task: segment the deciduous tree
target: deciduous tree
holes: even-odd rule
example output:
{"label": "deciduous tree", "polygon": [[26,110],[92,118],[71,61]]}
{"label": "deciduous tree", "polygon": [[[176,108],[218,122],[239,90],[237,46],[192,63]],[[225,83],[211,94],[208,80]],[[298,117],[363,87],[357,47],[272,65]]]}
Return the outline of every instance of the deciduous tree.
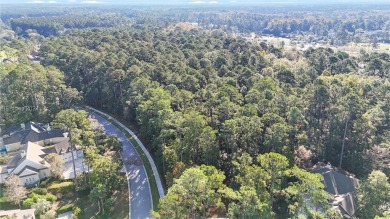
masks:
{"label": "deciduous tree", "polygon": [[16,175],[11,175],[6,179],[4,183],[5,191],[5,195],[9,201],[13,202],[14,204],[18,204],[20,208],[21,204],[20,204],[23,199],[26,198],[27,191],[23,185],[21,183],[20,178]]}

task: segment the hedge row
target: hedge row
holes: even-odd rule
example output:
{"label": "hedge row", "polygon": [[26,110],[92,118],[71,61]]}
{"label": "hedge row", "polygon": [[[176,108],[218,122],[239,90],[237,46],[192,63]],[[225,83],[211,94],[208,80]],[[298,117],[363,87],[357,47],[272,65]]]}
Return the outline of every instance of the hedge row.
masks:
{"label": "hedge row", "polygon": [[66,181],[66,182],[55,183],[51,184],[48,188],[48,191],[54,193],[65,193],[70,192],[74,190],[74,184],[75,183]]}
{"label": "hedge row", "polygon": [[57,214],[60,214],[68,212],[73,210],[74,204],[67,204],[62,206],[56,210]]}

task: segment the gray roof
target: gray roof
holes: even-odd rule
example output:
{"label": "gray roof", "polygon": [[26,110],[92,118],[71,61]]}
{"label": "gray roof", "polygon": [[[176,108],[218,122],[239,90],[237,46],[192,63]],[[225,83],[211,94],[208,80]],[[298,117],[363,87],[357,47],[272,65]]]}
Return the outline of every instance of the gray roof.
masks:
{"label": "gray roof", "polygon": [[[63,141],[58,143],[52,146],[44,148],[43,151],[48,154],[51,153],[61,154],[62,152],[65,153],[70,152],[70,148],[71,149],[68,141],[66,140]],[[76,150],[78,146],[73,146],[73,149]]]}
{"label": "gray roof", "polygon": [[47,125],[39,124],[40,123],[28,122],[30,123],[25,123],[25,127],[24,129],[19,126],[19,128],[14,127],[5,132],[5,134],[3,138],[3,144],[6,145],[12,144],[20,142],[21,144],[25,144],[29,141],[31,142],[35,142],[52,138],[63,137],[63,131],[59,129],[50,130]]}
{"label": "gray roof", "polygon": [[2,135],[11,135],[14,133],[19,132],[24,130],[28,130],[35,129],[39,132],[42,132],[47,130],[47,124],[43,124],[30,121],[30,122],[21,123],[24,124],[25,128],[23,129],[21,125],[18,125],[6,128],[3,132]]}
{"label": "gray roof", "polygon": [[326,187],[325,190],[329,193],[334,195],[343,194],[351,192],[355,192],[358,185],[358,180],[352,175],[344,171],[338,169],[331,166],[319,166],[317,165],[313,170],[314,173],[319,173],[323,175],[324,179],[324,183]]}
{"label": "gray roof", "polygon": [[33,171],[31,172],[39,173],[40,170],[30,166],[27,165],[17,173],[15,174],[21,174],[22,173],[27,169]]}
{"label": "gray roof", "polygon": [[354,216],[356,209],[356,189],[358,185],[358,179],[353,175],[343,170],[333,167],[330,165],[326,165],[322,163],[319,163],[312,168],[312,172],[316,173],[320,173],[324,178],[325,190],[329,193],[333,195],[333,205],[339,207],[340,211],[344,214],[348,214],[350,216]]}
{"label": "gray roof", "polygon": [[347,193],[339,196],[335,196],[333,201],[333,205],[338,207],[340,211],[343,215],[348,214],[346,215],[352,216],[355,214],[356,210],[356,194],[351,193]]}
{"label": "gray roof", "polygon": [[55,129],[53,130],[44,132],[40,133],[39,132],[38,139],[41,140],[49,139],[51,138],[64,137],[63,135],[64,131],[59,129]]}
{"label": "gray roof", "polygon": [[17,132],[9,136],[3,138],[3,141],[4,145],[14,144],[15,143],[20,142],[28,135],[29,131],[20,131],[18,132]]}
{"label": "gray roof", "polygon": [[25,157],[22,157],[21,153],[17,153],[19,154],[16,154],[11,158],[7,164],[7,168],[14,168],[18,166]]}

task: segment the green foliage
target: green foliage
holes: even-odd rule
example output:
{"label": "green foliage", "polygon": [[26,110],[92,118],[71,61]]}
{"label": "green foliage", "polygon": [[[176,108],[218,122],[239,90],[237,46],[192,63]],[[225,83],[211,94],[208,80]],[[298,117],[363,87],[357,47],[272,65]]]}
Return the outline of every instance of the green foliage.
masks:
{"label": "green foliage", "polygon": [[3,164],[7,164],[10,158],[10,155],[8,154],[3,154],[0,158],[0,164],[5,165]]}
{"label": "green foliage", "polygon": [[42,215],[46,212],[51,208],[51,206],[50,202],[45,199],[37,199],[36,202],[31,205],[31,207],[35,209],[36,214],[41,215]]}
{"label": "green foliage", "polygon": [[47,189],[49,191],[52,193],[67,193],[73,191],[74,191],[74,182],[66,181],[65,182],[55,183],[50,184]]}
{"label": "green foliage", "polygon": [[90,124],[87,118],[87,112],[82,110],[78,111],[71,109],[66,109],[68,110],[63,110],[56,114],[55,118],[52,123],[54,127],[70,132],[69,134],[72,138],[72,144],[82,144],[87,145],[93,143],[93,138],[91,139],[89,134],[90,132]]}
{"label": "green foliage", "polygon": [[79,217],[80,212],[81,214],[81,209],[79,207],[75,206],[74,208],[73,206],[73,210],[72,214],[73,212],[72,218],[74,219],[78,219]]}
{"label": "green foliage", "polygon": [[48,193],[44,195],[36,194],[37,193],[32,193],[28,195],[27,200],[26,198],[23,202],[23,206],[29,208],[39,200],[39,199],[44,200],[51,202],[56,201],[57,199],[57,197],[50,193]]}
{"label": "green foliage", "polygon": [[38,64],[21,63],[15,64],[11,63],[1,66],[1,70],[5,75],[0,77],[0,84],[2,88],[2,93],[1,100],[2,104],[1,111],[2,117],[5,121],[6,125],[19,124],[26,121],[34,120],[42,122],[49,121],[54,117],[54,115],[62,109],[68,108],[72,106],[80,100],[77,91],[65,85],[64,80],[64,74],[52,66],[50,67],[44,67]]}
{"label": "green foliage", "polygon": [[29,192],[34,193],[40,195],[46,195],[48,193],[48,189],[44,188],[37,188],[39,187],[31,189],[31,191]]}
{"label": "green foliage", "polygon": [[[18,34],[38,39],[35,32],[63,36],[41,39],[42,66],[18,63],[8,63],[1,66],[0,79],[8,98],[1,98],[1,105],[15,107],[33,104],[44,110],[37,112],[24,112],[5,109],[1,112],[10,124],[34,118],[48,122],[59,112],[52,125],[70,131],[72,142],[87,148],[86,159],[96,172],[91,174],[91,196],[103,212],[110,195],[121,182],[115,174],[120,163],[101,156],[108,150],[120,151],[120,145],[115,138],[105,136],[102,130],[93,127],[85,112],[59,111],[73,105],[78,99],[78,93],[70,87],[76,88],[88,104],[102,109],[128,122],[135,122],[140,134],[161,170],[168,187],[175,188],[162,202],[164,212],[156,211],[156,215],[178,217],[202,215],[206,217],[205,209],[212,209],[207,201],[214,200],[214,208],[220,205],[219,199],[225,198],[221,208],[229,209],[229,216],[238,217],[240,213],[261,218],[273,217],[275,213],[286,213],[288,207],[291,218],[302,212],[320,218],[306,203],[303,195],[311,196],[313,203],[327,211],[326,197],[320,177],[298,168],[294,164],[307,167],[318,161],[326,161],[338,167],[342,142],[345,143],[342,168],[364,178],[375,168],[388,174],[390,111],[389,55],[384,53],[363,53],[358,57],[328,48],[308,48],[302,53],[289,49],[293,46],[283,42],[278,46],[232,36],[229,31],[245,31],[275,34],[305,32],[300,38],[309,41],[328,40],[330,44],[342,45],[349,41],[366,40],[367,36],[385,38],[383,30],[389,15],[367,10],[364,15],[350,11],[322,13],[300,11],[299,17],[294,13],[272,14],[232,12],[212,11],[205,13],[190,13],[171,10],[168,16],[160,11],[147,14],[117,9],[118,14],[104,13],[98,18],[92,13],[83,18],[57,12],[42,12],[47,18],[20,18],[9,21]],[[195,174],[211,183],[208,187],[197,181],[191,188],[183,186],[176,179],[184,176],[185,169],[204,164],[211,165],[227,174],[223,182],[232,188],[220,185],[220,177],[212,178],[208,172],[221,176],[214,170],[199,167]],[[18,39],[5,45],[5,54],[22,57],[36,41]],[[191,207],[181,205],[190,201],[178,195],[200,187],[207,187],[215,198],[202,194],[194,199],[205,203],[190,203]],[[133,27],[88,29],[70,31],[66,28],[100,26],[121,24],[122,15],[128,15]],[[200,28],[189,31],[170,25],[178,21],[197,21]],[[377,210],[368,208],[371,218]],[[355,17],[359,14],[359,19],[345,19],[345,16]],[[362,18],[371,25],[361,25]],[[7,13],[4,20],[16,15]]]}
{"label": "green foliage", "polygon": [[[266,154],[259,155],[257,158],[258,164],[254,164],[250,155],[245,153],[233,162],[235,169],[236,177],[235,181],[239,187],[236,197],[231,198],[232,200],[229,206],[229,215],[233,217],[238,217],[242,214],[247,215],[250,217],[272,218],[273,213],[271,209],[275,204],[279,206],[283,203],[287,203],[291,216],[296,217],[299,213],[314,214],[319,215],[322,210],[326,210],[330,207],[328,201],[330,197],[324,190],[323,179],[321,175],[308,172],[295,166],[291,168],[286,157],[280,154],[270,152]],[[310,204],[308,204],[304,197],[310,197]]]}
{"label": "green foliage", "polygon": [[223,181],[225,177],[222,172],[218,171],[215,167],[202,165],[201,167],[189,168],[183,172],[183,174],[178,178],[170,189],[165,197],[160,200],[159,208],[158,212],[152,213],[159,218],[173,218],[194,217],[198,216],[203,217],[207,217],[209,208],[222,206],[220,190],[224,188]]}
{"label": "green foliage", "polygon": [[99,207],[99,213],[101,210],[103,215],[111,213],[109,211],[111,204],[112,206],[113,200],[109,198],[113,193],[115,191],[121,188],[125,181],[123,177],[119,173],[120,165],[118,161],[112,157],[101,155],[96,153],[93,148],[87,148],[86,153],[89,158],[88,162],[90,166],[93,170],[89,175],[89,183],[91,190],[90,195],[91,199],[97,202]]}
{"label": "green foliage", "polygon": [[67,204],[62,206],[56,210],[57,214],[60,214],[68,212],[73,210],[74,208],[74,204]]}
{"label": "green foliage", "polygon": [[385,174],[380,171],[374,171],[370,173],[370,174],[367,180],[363,181],[361,186],[359,189],[359,204],[358,213],[361,217],[368,218],[373,218],[376,216],[380,217],[385,216],[384,213],[389,210],[390,202],[390,196],[389,198],[390,190],[390,183],[388,182],[388,178]]}
{"label": "green foliage", "polygon": [[[290,171],[290,177],[295,180],[289,182],[289,186],[285,190],[289,204],[288,208],[291,215],[297,215],[302,212],[309,213],[313,211],[312,209],[314,208],[318,211],[326,211],[330,207],[328,201],[331,197],[328,193],[324,191],[323,177],[319,174],[314,174],[307,171],[294,166]],[[309,202],[305,199],[306,195],[311,198]]]}

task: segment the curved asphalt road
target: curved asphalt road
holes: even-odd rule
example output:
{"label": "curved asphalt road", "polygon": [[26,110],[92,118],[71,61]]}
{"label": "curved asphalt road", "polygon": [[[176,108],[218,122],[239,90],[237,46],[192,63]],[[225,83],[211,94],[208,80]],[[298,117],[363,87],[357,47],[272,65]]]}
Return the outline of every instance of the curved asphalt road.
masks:
{"label": "curved asphalt road", "polygon": [[[152,209],[152,201],[149,181],[144,166],[143,166],[141,158],[132,144],[123,133],[112,124],[108,121],[96,114],[90,111],[90,115],[92,115],[104,126],[106,133],[110,135],[113,134],[117,136],[119,141],[121,141],[123,148],[122,157],[124,161],[129,161],[129,163],[125,164],[129,186],[130,203],[130,219],[141,219],[150,218],[150,214],[149,214]],[[137,161],[135,160],[139,161],[134,164],[128,164]]]}

